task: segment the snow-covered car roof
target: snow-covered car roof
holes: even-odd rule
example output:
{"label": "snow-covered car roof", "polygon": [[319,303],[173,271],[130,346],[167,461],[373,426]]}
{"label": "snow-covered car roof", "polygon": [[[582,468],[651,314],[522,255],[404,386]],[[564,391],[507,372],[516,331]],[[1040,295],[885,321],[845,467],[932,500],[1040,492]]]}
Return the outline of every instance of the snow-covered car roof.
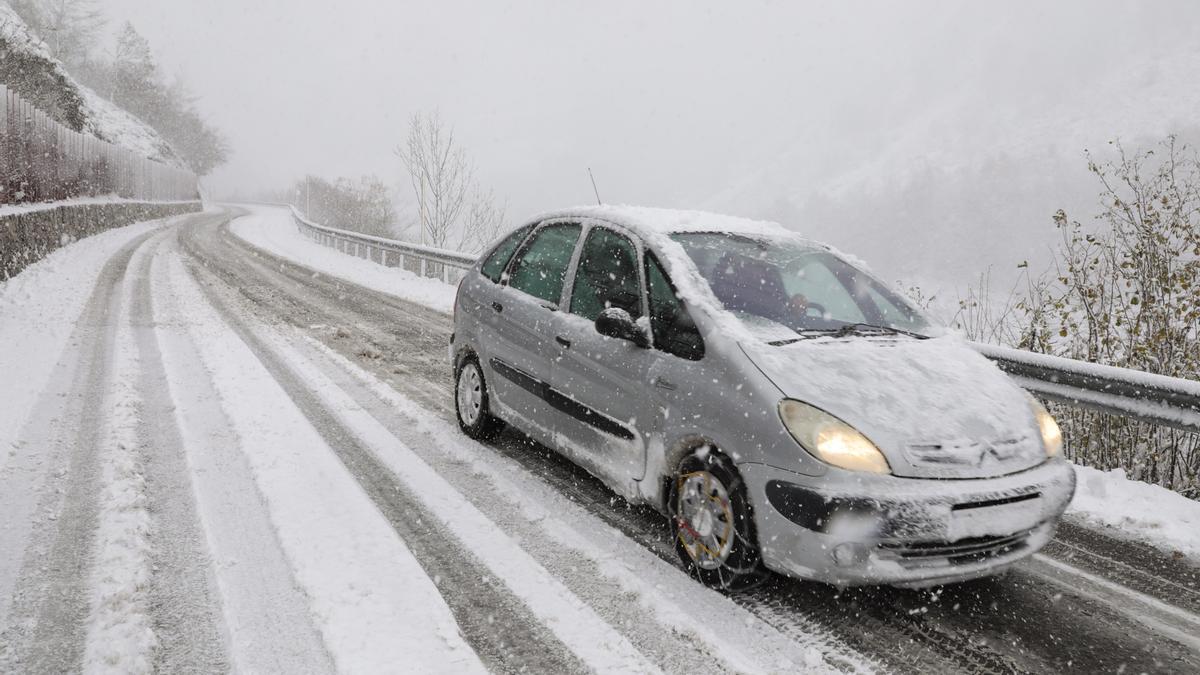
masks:
{"label": "snow-covered car roof", "polygon": [[647,236],[691,232],[724,232],[737,234],[799,237],[778,223],[695,210],[681,210],[623,205],[595,205],[574,207],[541,214],[535,218],[535,222],[555,218],[591,218],[608,221],[625,227],[630,230]]}

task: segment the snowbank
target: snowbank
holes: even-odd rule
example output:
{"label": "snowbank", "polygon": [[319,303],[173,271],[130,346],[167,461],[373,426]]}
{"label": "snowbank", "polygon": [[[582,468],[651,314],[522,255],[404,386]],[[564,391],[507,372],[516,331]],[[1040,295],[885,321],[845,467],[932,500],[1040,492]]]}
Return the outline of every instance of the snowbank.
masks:
{"label": "snowbank", "polygon": [[1165,488],[1127,478],[1123,469],[1101,471],[1088,467],[1076,466],[1077,478],[1076,494],[1068,507],[1068,514],[1090,525],[1119,530],[1118,534],[1136,539],[1170,552],[1179,552],[1200,562],[1200,503]]}
{"label": "snowbank", "polygon": [[251,244],[273,254],[296,262],[318,271],[374,290],[392,295],[447,313],[452,312],[456,286],[434,279],[421,277],[405,270],[383,266],[365,259],[358,258],[318,244],[303,236],[296,227],[288,210],[284,208],[252,205],[244,207],[252,211],[252,215],[236,219],[230,226],[234,234]]}

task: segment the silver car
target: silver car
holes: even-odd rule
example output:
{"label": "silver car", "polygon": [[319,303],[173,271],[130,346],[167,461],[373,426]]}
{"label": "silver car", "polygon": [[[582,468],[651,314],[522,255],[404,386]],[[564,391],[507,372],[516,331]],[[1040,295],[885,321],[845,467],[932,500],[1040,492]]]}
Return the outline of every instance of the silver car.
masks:
{"label": "silver car", "polygon": [[1060,428],[1041,405],[989,362],[847,256],[771,224],[698,212],[599,206],[548,213],[511,233],[485,253],[459,285],[450,347],[459,426],[473,438],[488,439],[508,424],[577,462],[631,502],[650,504],[670,518],[676,548],[687,569],[706,584],[727,589],[743,589],[768,571],[840,585],[875,584],[918,586],[960,581],[1000,572],[1046,545],[1074,491],[1074,471],[1062,457]]}

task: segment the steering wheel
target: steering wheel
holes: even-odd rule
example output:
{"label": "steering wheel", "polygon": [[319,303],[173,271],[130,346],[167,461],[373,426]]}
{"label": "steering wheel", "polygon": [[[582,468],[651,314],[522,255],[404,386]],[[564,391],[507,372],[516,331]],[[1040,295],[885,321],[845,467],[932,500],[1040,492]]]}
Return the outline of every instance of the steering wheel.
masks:
{"label": "steering wheel", "polygon": [[824,315],[825,309],[823,305],[809,301],[807,297],[801,293],[797,293],[790,296],[788,303],[789,308],[794,317],[801,314],[808,316],[812,315],[815,309],[815,316],[819,317]]}

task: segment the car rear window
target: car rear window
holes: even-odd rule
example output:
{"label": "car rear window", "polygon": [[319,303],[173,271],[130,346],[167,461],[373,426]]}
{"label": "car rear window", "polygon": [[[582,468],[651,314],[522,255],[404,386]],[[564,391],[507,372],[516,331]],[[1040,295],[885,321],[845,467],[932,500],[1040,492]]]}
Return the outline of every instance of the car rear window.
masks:
{"label": "car rear window", "polygon": [[533,226],[527,225],[516,230],[500,242],[487,257],[481,267],[481,273],[495,284],[499,282],[502,274],[513,254]]}

